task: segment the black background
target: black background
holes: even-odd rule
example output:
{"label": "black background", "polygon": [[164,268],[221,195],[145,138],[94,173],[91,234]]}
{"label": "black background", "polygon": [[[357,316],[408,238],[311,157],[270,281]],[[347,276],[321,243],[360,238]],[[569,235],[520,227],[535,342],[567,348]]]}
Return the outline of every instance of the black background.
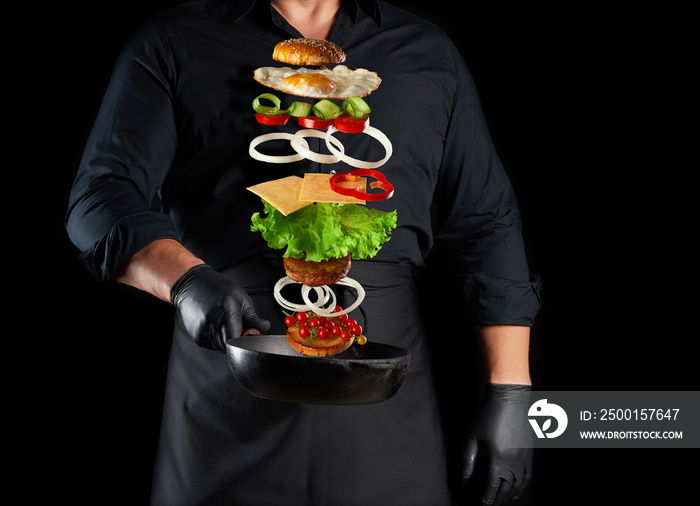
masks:
{"label": "black background", "polygon": [[[543,307],[533,331],[532,355],[534,388],[545,390],[698,390],[692,346],[699,335],[694,325],[697,277],[693,241],[697,229],[692,198],[697,161],[685,155],[698,118],[691,106],[687,12],[648,8],[597,7],[587,4],[552,7],[506,6],[496,2],[463,2],[459,12],[418,1],[394,1],[442,26],[455,40],[476,80],[494,141],[518,193],[531,268],[543,281]],[[69,6],[52,4],[19,17],[25,36],[17,39],[19,62],[7,62],[13,93],[6,94],[7,107],[19,105],[8,152],[20,151],[21,170],[10,169],[21,181],[7,185],[6,203],[16,193],[22,204],[7,212],[6,273],[12,302],[5,319],[18,322],[22,332],[8,331],[9,415],[20,451],[13,455],[17,483],[28,498],[47,494],[79,504],[146,504],[160,418],[172,309],[154,298],[124,287],[99,285],[83,270],[63,226],[68,194],[85,142],[119,49],[141,22],[177,0],[124,0]],[[655,500],[674,503],[690,490],[691,470],[680,461],[698,450],[556,450],[538,451],[531,504],[650,504]],[[445,345],[456,347],[449,331],[463,326],[458,313],[450,312],[435,323],[445,330]],[[456,394],[445,401],[455,407]]]}

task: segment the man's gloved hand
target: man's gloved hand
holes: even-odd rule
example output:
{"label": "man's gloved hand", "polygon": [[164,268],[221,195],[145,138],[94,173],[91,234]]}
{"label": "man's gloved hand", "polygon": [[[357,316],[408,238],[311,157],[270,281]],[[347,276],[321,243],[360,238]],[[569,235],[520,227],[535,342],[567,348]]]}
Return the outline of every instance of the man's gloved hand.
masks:
{"label": "man's gloved hand", "polygon": [[181,316],[186,330],[198,345],[212,350],[226,351],[226,341],[231,338],[241,336],[244,329],[254,328],[262,332],[269,331],[270,322],[259,318],[256,313],[251,299],[245,291],[235,283],[204,263],[189,269],[171,288],[171,300]]}
{"label": "man's gloved hand", "polygon": [[485,478],[485,488],[481,493],[482,504],[497,506],[518,498],[524,491],[530,479],[532,468],[532,433],[527,418],[530,400],[531,387],[526,385],[488,384],[483,404],[471,429],[467,436],[464,453],[463,476],[464,483],[471,486],[477,467],[483,467]]}

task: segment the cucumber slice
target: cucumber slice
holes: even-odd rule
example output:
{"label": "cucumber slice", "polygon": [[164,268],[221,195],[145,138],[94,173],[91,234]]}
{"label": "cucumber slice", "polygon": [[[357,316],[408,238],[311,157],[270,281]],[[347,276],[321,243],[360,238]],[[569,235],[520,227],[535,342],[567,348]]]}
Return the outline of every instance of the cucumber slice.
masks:
{"label": "cucumber slice", "polygon": [[286,113],[296,117],[304,117],[308,116],[311,111],[312,107],[310,103],[293,101]]}
{"label": "cucumber slice", "polygon": [[[276,96],[270,93],[263,93],[254,99],[252,106],[255,112],[262,114],[276,114],[280,113],[280,107],[281,103],[280,99]],[[273,104],[273,106],[265,106],[260,103],[261,99],[267,100]]]}
{"label": "cucumber slice", "polygon": [[327,99],[323,99],[317,103],[312,107],[312,111],[315,116],[322,120],[330,120],[334,119],[339,116],[342,112],[341,107],[331,101]]}
{"label": "cucumber slice", "polygon": [[351,117],[361,119],[365,118],[371,111],[369,106],[361,97],[357,96],[346,100],[342,101],[342,108],[345,113],[346,114]]}

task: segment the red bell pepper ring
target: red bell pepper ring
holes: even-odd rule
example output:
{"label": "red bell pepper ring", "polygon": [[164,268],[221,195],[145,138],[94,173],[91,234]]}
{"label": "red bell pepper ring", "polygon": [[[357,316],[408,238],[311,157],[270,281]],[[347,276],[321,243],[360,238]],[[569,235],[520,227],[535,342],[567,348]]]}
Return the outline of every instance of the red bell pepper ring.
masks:
{"label": "red bell pepper ring", "polygon": [[[351,196],[364,201],[379,201],[386,200],[393,196],[394,192],[394,187],[386,178],[383,173],[373,169],[352,169],[345,172],[334,174],[330,179],[330,185],[332,190],[342,195]],[[356,176],[374,177],[377,181],[370,183],[370,188],[380,188],[385,191],[381,193],[369,193],[360,191],[356,189],[340,187],[337,183],[341,181],[353,181]]]}

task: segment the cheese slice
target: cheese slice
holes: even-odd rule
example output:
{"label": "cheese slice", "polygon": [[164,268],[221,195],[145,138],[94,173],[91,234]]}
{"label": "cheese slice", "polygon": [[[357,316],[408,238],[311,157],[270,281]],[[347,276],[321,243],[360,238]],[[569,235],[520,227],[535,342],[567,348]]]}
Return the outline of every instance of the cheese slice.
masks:
{"label": "cheese slice", "polygon": [[304,179],[297,176],[289,176],[284,178],[269,181],[249,187],[247,189],[264,199],[279,211],[285,216],[310,204],[312,202],[302,201],[299,198]]}
{"label": "cheese slice", "polygon": [[[352,203],[365,204],[366,202],[355,197],[342,195],[334,191],[330,185],[330,174],[316,173],[305,173],[300,195],[300,200],[309,203],[314,202],[337,203]],[[342,181],[337,184],[341,186],[355,189],[362,192],[366,192],[367,178],[363,177],[356,177],[354,181]]]}

